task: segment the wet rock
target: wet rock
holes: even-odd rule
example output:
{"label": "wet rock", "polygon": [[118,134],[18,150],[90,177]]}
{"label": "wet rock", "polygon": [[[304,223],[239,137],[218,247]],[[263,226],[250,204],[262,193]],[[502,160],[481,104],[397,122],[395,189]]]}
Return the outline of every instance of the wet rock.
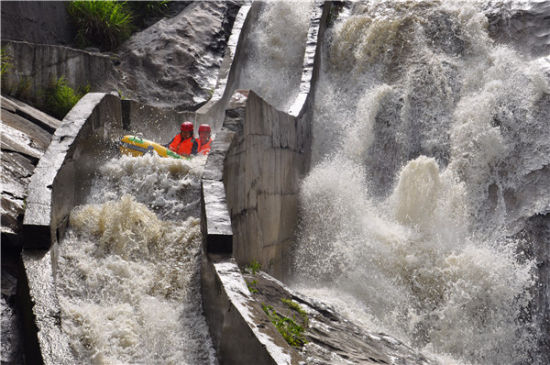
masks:
{"label": "wet rock", "polygon": [[23,363],[22,358],[22,344],[20,340],[20,334],[21,330],[19,324],[18,312],[15,305],[17,286],[17,278],[4,268],[4,263],[3,261],[1,276],[1,297],[0,301],[1,317],[1,346],[0,361],[4,364],[18,364]]}
{"label": "wet rock", "polygon": [[60,125],[60,121],[46,114],[19,101],[1,96],[2,117],[1,134],[2,132],[1,145],[2,153],[1,157],[2,173],[1,179],[2,187],[2,215],[1,219],[2,225],[2,247],[19,250],[19,241],[18,237],[25,208],[25,201],[27,194],[27,185],[38,161],[49,145],[53,131]]}
{"label": "wet rock", "polygon": [[245,273],[243,276],[249,287],[253,289],[252,297],[259,303],[272,306],[278,313],[290,318],[296,317],[296,312],[280,299],[290,299],[299,305],[307,314],[309,323],[305,329],[305,337],[308,342],[300,349],[300,353],[306,358],[305,364],[416,364],[418,365],[436,363],[397,339],[382,333],[374,333],[366,331],[340,315],[329,306],[291,290],[275,279],[263,272],[257,274]]}
{"label": "wet rock", "polygon": [[546,1],[536,2],[531,1],[527,2],[523,1],[510,1],[506,2],[493,2],[486,12],[489,22],[489,35],[498,42],[505,43],[513,43],[520,51],[532,56],[544,56],[550,54],[550,32],[549,28],[550,8],[550,2]]}
{"label": "wet rock", "polygon": [[208,100],[215,85],[232,24],[240,6],[234,1],[227,2],[196,2],[186,6],[182,12],[172,18],[163,19],[145,30],[132,36],[123,46],[120,52],[120,64],[116,69],[118,74],[109,84],[124,96],[158,107],[175,108],[179,110],[195,110]]}

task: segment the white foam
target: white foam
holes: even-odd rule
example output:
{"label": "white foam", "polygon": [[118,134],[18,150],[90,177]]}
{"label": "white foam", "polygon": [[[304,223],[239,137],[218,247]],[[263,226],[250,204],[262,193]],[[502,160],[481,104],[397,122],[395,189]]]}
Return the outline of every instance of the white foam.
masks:
{"label": "white foam", "polygon": [[533,355],[536,361],[537,322],[523,318],[536,282],[535,263],[520,257],[519,240],[511,238],[525,218],[550,208],[550,179],[544,167],[550,164],[550,131],[547,127],[548,80],[540,63],[526,59],[508,46],[493,44],[486,31],[487,20],[475,3],[372,2],[356,5],[354,15],[328,32],[329,45],[323,60],[314,109],[312,169],[300,189],[301,218],[295,264],[297,286],[310,286],[322,299],[351,296],[355,299],[339,303],[347,313],[360,316],[366,326],[374,326],[429,352],[446,363],[516,364]]}

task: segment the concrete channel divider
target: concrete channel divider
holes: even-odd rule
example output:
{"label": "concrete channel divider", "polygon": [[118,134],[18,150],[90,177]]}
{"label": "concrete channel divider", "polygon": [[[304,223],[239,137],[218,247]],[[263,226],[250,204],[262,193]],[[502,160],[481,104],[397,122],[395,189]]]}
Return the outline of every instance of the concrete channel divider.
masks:
{"label": "concrete channel divider", "polygon": [[[303,361],[298,351],[286,343],[251,295],[238,267],[257,259],[266,271],[275,276],[284,279],[288,272],[288,264],[297,221],[297,206],[299,179],[306,171],[309,163],[310,123],[314,84],[319,76],[320,46],[318,40],[323,37],[331,7],[331,3],[316,1],[311,16],[299,95],[288,113],[277,110],[253,91],[233,89],[239,76],[238,62],[232,62],[222,95],[217,101],[218,106],[223,102],[225,115],[222,127],[217,133],[203,173],[201,195],[202,202],[201,225],[203,236],[203,251],[201,269],[201,286],[203,307],[215,348],[222,364],[297,364]],[[216,114],[209,111],[213,104],[207,105],[197,112],[197,117]],[[221,217],[226,220],[223,235],[217,230]],[[231,243],[231,250],[220,251],[218,242],[223,241],[226,249]],[[208,224],[209,217],[217,217],[216,224]],[[247,29],[251,21],[247,18],[242,28]],[[238,48],[234,55],[241,55],[243,50]],[[231,100],[223,101],[230,92]]]}
{"label": "concrete channel divider", "polygon": [[120,135],[122,129],[121,108],[120,99],[114,95],[102,93],[88,93],[71,109],[53,135],[51,143],[38,163],[28,186],[27,206],[23,223],[22,277],[19,289],[22,302],[25,342],[26,361],[33,364],[75,364],[67,335],[61,330],[61,314],[55,284],[58,242],[62,239],[68,222],[68,216],[73,207],[81,203],[86,196],[91,177],[102,158],[107,158],[114,147],[111,141]]}

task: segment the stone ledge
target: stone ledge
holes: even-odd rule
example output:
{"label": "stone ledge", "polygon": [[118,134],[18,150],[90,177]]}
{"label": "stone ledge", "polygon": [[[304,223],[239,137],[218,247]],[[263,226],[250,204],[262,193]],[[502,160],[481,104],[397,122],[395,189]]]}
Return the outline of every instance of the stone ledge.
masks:
{"label": "stone ledge", "polygon": [[233,259],[224,259],[211,255],[203,255],[201,274],[202,283],[203,305],[215,348],[224,364],[254,364],[258,365],[269,364],[298,364],[302,359],[298,352],[289,346],[283,338],[272,325],[259,304],[252,298],[238,267]]}

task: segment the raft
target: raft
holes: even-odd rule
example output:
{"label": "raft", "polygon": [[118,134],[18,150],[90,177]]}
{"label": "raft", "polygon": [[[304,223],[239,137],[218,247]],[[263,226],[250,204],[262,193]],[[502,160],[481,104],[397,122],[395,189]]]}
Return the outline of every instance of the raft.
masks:
{"label": "raft", "polygon": [[120,153],[133,156],[138,157],[148,153],[153,153],[154,150],[159,156],[164,157],[170,157],[178,159],[183,159],[188,157],[177,154],[166,147],[162,145],[152,141],[142,138],[138,136],[130,135],[126,135],[122,137],[119,143]]}

